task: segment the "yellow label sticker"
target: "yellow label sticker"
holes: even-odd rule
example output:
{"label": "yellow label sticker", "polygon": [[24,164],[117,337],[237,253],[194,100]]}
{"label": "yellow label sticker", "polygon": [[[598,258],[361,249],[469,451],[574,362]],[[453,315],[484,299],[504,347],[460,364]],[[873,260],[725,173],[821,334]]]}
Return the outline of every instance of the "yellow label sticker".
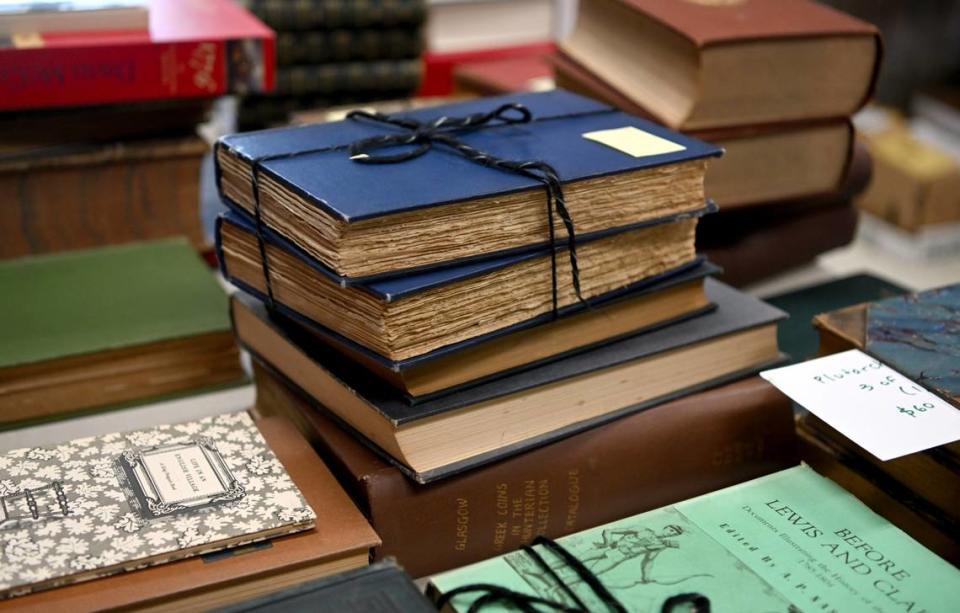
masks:
{"label": "yellow label sticker", "polygon": [[583,137],[610,147],[634,157],[642,157],[677,152],[685,150],[684,146],[632,126],[602,130],[584,133]]}

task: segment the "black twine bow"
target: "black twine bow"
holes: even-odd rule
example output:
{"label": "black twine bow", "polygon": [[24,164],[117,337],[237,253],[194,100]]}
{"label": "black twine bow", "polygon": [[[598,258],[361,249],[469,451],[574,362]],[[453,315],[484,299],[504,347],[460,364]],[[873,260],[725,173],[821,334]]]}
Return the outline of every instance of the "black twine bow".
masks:
{"label": "black twine bow", "polygon": [[[350,159],[359,163],[374,164],[400,163],[422,156],[435,145],[441,145],[480,165],[533,178],[543,184],[547,197],[547,216],[551,251],[552,303],[554,317],[558,315],[557,274],[557,251],[554,226],[554,210],[559,215],[567,234],[567,242],[573,287],[576,297],[582,304],[589,306],[581,292],[574,223],[567,207],[561,181],[556,170],[548,163],[541,161],[517,161],[500,158],[479,150],[458,139],[453,132],[475,129],[495,120],[507,125],[527,123],[533,120],[532,114],[526,106],[516,103],[506,103],[490,112],[473,114],[462,117],[441,117],[428,123],[409,118],[391,116],[382,113],[354,110],[347,115],[347,119],[363,119],[402,128],[402,132],[365,138],[352,143],[349,148]],[[404,146],[408,148],[396,154],[373,154],[376,150]]]}
{"label": "black twine bow", "polygon": [[[460,586],[441,595],[436,604],[441,610],[457,596],[467,593],[483,593],[470,604],[468,613],[476,613],[488,605],[508,604],[526,613],[540,613],[546,608],[563,613],[592,613],[586,604],[532,546],[541,545],[560,558],[565,565],[573,569],[580,581],[586,584],[605,606],[608,613],[627,613],[626,609],[600,581],[597,576],[578,559],[561,545],[548,537],[538,535],[531,545],[521,547],[565,594],[573,602],[574,606],[562,602],[515,591],[495,584],[477,583]],[[661,608],[661,613],[669,613],[679,604],[692,604],[694,613],[710,613],[710,600],[699,593],[684,593],[672,596],[665,600]]]}

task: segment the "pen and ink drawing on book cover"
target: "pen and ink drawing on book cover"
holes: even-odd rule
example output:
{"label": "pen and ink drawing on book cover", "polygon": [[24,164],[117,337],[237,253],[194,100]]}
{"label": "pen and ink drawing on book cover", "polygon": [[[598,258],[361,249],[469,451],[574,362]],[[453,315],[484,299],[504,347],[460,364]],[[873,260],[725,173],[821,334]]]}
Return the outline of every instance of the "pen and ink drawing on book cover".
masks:
{"label": "pen and ink drawing on book cover", "polygon": [[[662,603],[675,594],[696,592],[713,595],[715,599],[728,590],[748,590],[762,606],[756,610],[792,611],[791,605],[768,584],[677,509],[669,507],[610,524],[601,530],[588,531],[565,538],[562,545],[586,566],[619,601],[630,603],[630,611],[660,611]],[[556,581],[523,550],[504,555],[505,560],[514,571],[537,595],[572,607],[576,604]],[[590,587],[558,556],[545,549],[540,553],[565,585],[574,591],[591,610],[603,610],[604,605]]]}
{"label": "pen and ink drawing on book cover", "polygon": [[19,449],[0,455],[0,598],[155,563],[311,527],[316,517],[245,411],[185,423],[73,440],[56,446]]}

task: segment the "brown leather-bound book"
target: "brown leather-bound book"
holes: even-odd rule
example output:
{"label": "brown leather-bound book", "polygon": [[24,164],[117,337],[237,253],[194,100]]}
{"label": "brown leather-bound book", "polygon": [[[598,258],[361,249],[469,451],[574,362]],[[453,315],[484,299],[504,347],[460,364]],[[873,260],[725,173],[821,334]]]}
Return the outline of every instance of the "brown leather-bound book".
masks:
{"label": "brown leather-bound book", "polygon": [[816,2],[803,0],[581,0],[577,24],[571,35],[559,45],[562,51],[670,127],[688,130],[849,116],[866,102],[875,82],[881,47],[876,27]]}
{"label": "brown leather-bound book", "polygon": [[[851,199],[863,190],[871,176],[871,158],[865,147],[857,144],[847,174],[840,188],[835,192],[817,197],[788,200],[748,209],[742,208],[723,209],[717,214],[708,216],[697,225],[697,248],[722,267],[724,272],[718,278],[739,288],[809,262],[822,253],[849,243],[855,235],[858,216]],[[783,244],[789,244],[791,249],[782,249]]]}
{"label": "brown leather-bound book", "polygon": [[203,235],[199,215],[199,181],[201,160],[208,147],[202,139],[192,136],[186,138],[144,140],[95,145],[68,145],[30,154],[0,155],[0,193],[5,203],[0,209],[0,258],[79,249],[183,235],[197,248],[203,248]]}
{"label": "brown leather-bound book", "polygon": [[265,439],[316,514],[316,528],[307,531],[248,546],[49,590],[0,602],[0,611],[34,611],[76,613],[107,610],[176,611],[180,613],[203,611],[277,591],[301,582],[367,565],[371,548],[380,544],[378,537],[319,457],[291,423],[277,416],[260,420],[257,424]]}
{"label": "brown leather-bound book", "polygon": [[374,557],[395,556],[412,576],[423,576],[510,551],[540,534],[557,537],[718,489],[795,464],[795,439],[790,401],[757,377],[693,395],[635,414],[514,457],[424,486],[418,485],[344,429],[278,376],[257,364],[258,408],[265,413],[283,413],[298,423],[369,518],[383,542]]}
{"label": "brown leather-bound book", "polygon": [[858,220],[858,212],[848,199],[833,206],[818,207],[807,210],[788,212],[774,209],[768,217],[767,225],[753,224],[723,238],[700,238],[698,248],[713,262],[720,266],[724,272],[717,278],[736,287],[743,287],[763,280],[785,271],[807,264],[826,251],[849,244],[854,238]]}
{"label": "brown leather-bound book", "polygon": [[[723,147],[726,154],[709,165],[705,178],[705,193],[724,210],[829,193],[840,189],[847,173],[853,142],[853,131],[847,119],[832,118],[763,125],[748,124],[711,129],[683,129],[687,133]],[[662,121],[657,117],[563,53],[558,53],[550,58],[554,65],[556,86],[606,102],[627,112]]]}

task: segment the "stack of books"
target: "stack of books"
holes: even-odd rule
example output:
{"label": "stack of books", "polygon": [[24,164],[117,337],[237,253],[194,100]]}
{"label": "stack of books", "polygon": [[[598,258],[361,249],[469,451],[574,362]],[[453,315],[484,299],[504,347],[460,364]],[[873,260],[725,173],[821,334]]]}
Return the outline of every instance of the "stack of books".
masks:
{"label": "stack of books", "polygon": [[0,10],[0,189],[7,201],[0,214],[0,258],[5,258],[184,235],[199,249],[205,246],[198,209],[200,163],[209,146],[196,135],[197,125],[205,120],[214,97],[228,93],[265,90],[273,86],[273,36],[270,30],[230,0],[100,1],[4,3]]}
{"label": "stack of books", "polygon": [[[361,494],[385,542],[379,554],[395,553],[413,574],[421,575],[517,546],[541,532],[558,534],[667,501],[636,485],[669,494],[672,480],[643,448],[691,436],[710,451],[685,455],[674,492],[689,497],[789,463],[790,411],[782,402],[768,402],[764,385],[735,387],[715,397],[724,425],[704,434],[699,402],[677,403],[655,420],[640,411],[750,374],[781,359],[775,339],[779,311],[709,278],[717,270],[693,249],[698,217],[713,210],[702,188],[707,163],[719,149],[565,91],[478,100],[410,112],[401,121],[428,124],[440,118],[476,117],[509,103],[513,112],[529,112],[529,121],[492,120],[470,130],[443,130],[436,138],[454,138],[482,160],[540,160],[560,177],[573,232],[546,205],[557,184],[546,190],[535,174],[492,168],[435,143],[433,149],[395,163],[364,164],[363,143],[378,142],[398,128],[359,117],[331,123],[235,135],[221,139],[216,156],[221,194],[232,210],[220,218],[216,232],[222,274],[243,291],[232,298],[231,311],[237,337],[262,366],[260,380],[264,410],[283,411],[300,424],[351,484],[369,481],[360,473],[378,463],[398,489]],[[417,534],[435,537],[446,520],[449,557],[414,549],[421,545],[387,508],[424,508]],[[591,435],[621,450],[608,456],[577,451],[564,472],[532,459],[565,458],[564,445]],[[492,513],[470,511],[495,499],[505,518],[491,526]],[[443,515],[430,513],[430,492],[448,508]],[[275,389],[285,384],[307,399],[298,403]],[[364,453],[351,436],[377,453],[351,463],[348,457]],[[641,460],[644,473],[622,475],[622,468]],[[315,417],[320,408],[348,434]],[[599,460],[612,474],[592,476]]]}
{"label": "stack of books", "polygon": [[290,113],[307,108],[340,104],[409,97],[421,84],[423,40],[422,31],[427,12],[425,0],[395,0],[388,2],[356,2],[349,0],[311,0],[292,2],[288,0],[247,0],[242,3],[276,32],[276,88],[271,94],[247,96],[243,99],[238,118],[240,127],[246,129],[286,122]]}
{"label": "stack of books", "polygon": [[[960,443],[953,443],[883,462],[814,415],[805,413],[798,421],[798,431],[803,444],[804,458],[813,466],[846,487],[879,513],[921,542],[955,564],[960,560],[960,547],[956,539],[960,523],[957,501],[960,496]],[[926,387],[960,409],[960,382],[957,377],[958,349],[957,318],[960,313],[960,284],[924,292],[899,296],[818,315],[813,321],[820,333],[820,352],[824,355],[855,348],[865,351]]]}
{"label": "stack of books", "polygon": [[[809,252],[824,248],[823,234],[832,235],[829,247],[851,241],[855,225],[834,215],[833,224],[814,219],[827,204],[832,210],[846,208],[848,220],[855,220],[848,194],[825,200],[824,195],[840,193],[852,161],[853,133],[849,117],[869,99],[879,62],[880,44],[875,27],[815,2],[783,0],[740,2],[660,2],[656,0],[585,0],[579,4],[579,18],[572,34],[560,43],[555,65],[557,85],[605,100],[629,112],[647,116],[670,127],[721,145],[727,154],[706,173],[707,191],[720,207],[722,215],[748,206],[753,212],[768,208],[806,209],[818,232],[792,236],[793,249]],[[751,236],[713,236],[706,226],[701,235],[705,240],[750,241]],[[797,245],[805,237],[810,245]]]}

